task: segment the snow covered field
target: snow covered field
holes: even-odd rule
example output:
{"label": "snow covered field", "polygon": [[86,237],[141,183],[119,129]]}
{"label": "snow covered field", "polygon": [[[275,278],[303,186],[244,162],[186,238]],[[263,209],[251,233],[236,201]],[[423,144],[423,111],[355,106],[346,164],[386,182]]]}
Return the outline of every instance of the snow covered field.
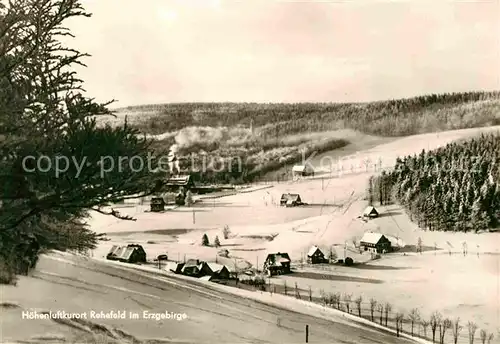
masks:
{"label": "snow covered field", "polygon": [[[137,222],[125,222],[97,215],[90,222],[94,230],[108,233],[112,241],[105,242],[94,253],[94,257],[104,257],[112,242],[123,243],[135,242],[143,244],[151,259],[166,252],[173,261],[195,257],[214,262],[218,248],[200,246],[202,234],[206,233],[211,241],[218,235],[223,247],[244,266],[262,264],[268,252],[288,252],[297,265],[312,244],[334,247],[341,258],[344,244],[352,245],[353,238],[359,239],[365,231],[378,231],[397,238],[409,245],[416,245],[419,236],[425,246],[438,248],[438,252],[430,251],[418,256],[413,253],[389,255],[373,263],[374,269],[350,269],[346,274],[382,280],[381,284],[318,281],[290,276],[283,277],[306,287],[311,285],[316,293],[321,289],[359,294],[392,303],[394,307],[406,310],[416,307],[426,316],[436,310],[451,318],[460,317],[463,322],[473,320],[496,335],[500,322],[500,300],[499,259],[500,233],[476,234],[426,232],[418,229],[397,206],[379,207],[382,217],[365,223],[357,218],[368,203],[364,199],[368,177],[378,169],[393,166],[396,157],[436,148],[455,140],[470,137],[483,132],[499,131],[500,127],[490,127],[411,136],[380,145],[343,160],[341,165],[334,165],[332,173],[326,171],[325,175],[293,182],[278,183],[271,188],[204,201],[191,208],[180,208],[160,214],[145,213],[146,205],[121,210],[137,218]],[[299,193],[308,206],[293,208],[282,208],[276,205],[283,192]],[[231,228],[232,238],[223,240],[222,229],[225,224]],[[464,240],[468,245],[469,254],[466,258],[460,254]],[[136,233],[151,230],[160,231],[147,233]],[[377,166],[369,165],[377,161]],[[448,251],[456,252],[450,256]]]}
{"label": "snow covered field", "polygon": [[[383,167],[390,167],[397,156],[416,153],[485,131],[500,130],[496,127],[421,135],[399,139],[362,152],[345,160],[323,175],[294,182],[280,183],[266,188],[215,199],[203,200],[192,208],[180,207],[161,213],[144,212],[148,205],[132,205],[119,210],[126,214],[133,215],[138,221],[122,221],[96,214],[88,222],[96,232],[107,233],[111,241],[103,241],[93,253],[93,258],[103,258],[112,244],[138,243],[143,245],[151,259],[166,252],[171,260],[195,258],[210,261],[216,260],[217,248],[200,246],[202,234],[207,233],[211,243],[218,235],[223,248],[229,250],[231,258],[221,262],[233,269],[262,264],[268,253],[279,251],[289,253],[298,271],[294,274],[272,279],[272,283],[298,284],[299,288],[309,288],[316,297],[320,290],[346,292],[368,299],[372,297],[381,302],[390,302],[396,310],[407,310],[417,307],[425,317],[436,310],[451,318],[460,317],[463,325],[472,320],[498,337],[500,301],[499,259],[500,233],[476,234],[436,233],[419,230],[397,206],[379,207],[380,217],[365,223],[358,218],[367,203],[363,198],[368,178],[376,169],[366,161],[381,161]],[[216,301],[201,297],[211,285],[196,288],[195,295],[184,287],[166,287],[147,276],[124,274],[109,264],[88,261],[71,264],[43,258],[32,278],[21,278],[18,288],[1,286],[2,302],[18,304],[20,308],[3,308],[3,331],[0,335],[3,339],[34,340],[38,342],[53,342],[62,338],[80,341],[95,337],[96,333],[110,337],[97,324],[87,323],[79,330],[53,322],[34,322],[28,327],[25,321],[20,321],[20,309],[63,309],[74,312],[91,308],[150,309],[158,311],[166,307],[180,312],[187,308],[193,315],[196,322],[163,323],[140,321],[107,321],[116,342],[130,338],[127,333],[139,338],[159,337],[181,342],[180,338],[187,338],[185,342],[254,342],[259,339],[274,342],[302,342],[303,331],[295,327],[314,321],[318,327],[314,341],[323,342],[350,340],[354,343],[389,342],[396,340],[394,336],[384,337],[373,331],[355,330],[339,319],[331,323],[286,313],[280,326],[276,326],[277,314],[284,314],[282,310],[263,308],[252,303],[219,295]],[[368,260],[365,254],[354,256],[352,242],[372,229],[414,246],[420,236],[426,250],[421,256],[410,251],[388,255],[363,267],[300,268],[300,260],[312,245],[333,246],[339,257],[343,256],[343,247],[347,243],[349,254],[357,260]],[[293,208],[278,208],[279,197],[285,192],[299,193],[308,206]],[[280,303],[294,309],[298,301],[280,297]],[[224,225],[228,225],[232,236],[225,241],[222,231]],[[461,253],[463,241],[468,243],[469,254],[464,257]],[[326,278],[312,278],[310,273],[336,276],[330,280]],[[248,318],[247,307],[264,319]],[[223,311],[213,313],[215,302]],[[233,293],[243,293],[239,289],[227,290]],[[222,305],[218,300],[227,299]]]}

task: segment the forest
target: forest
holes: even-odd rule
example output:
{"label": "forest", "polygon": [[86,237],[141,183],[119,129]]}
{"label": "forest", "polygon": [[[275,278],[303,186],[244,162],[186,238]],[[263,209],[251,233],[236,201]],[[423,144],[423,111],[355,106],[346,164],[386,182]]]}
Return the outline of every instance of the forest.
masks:
{"label": "forest", "polygon": [[152,116],[144,116],[144,120],[135,125],[143,132],[151,134],[159,134],[175,131],[192,126],[233,127],[256,128],[261,138],[276,138],[289,134],[320,132],[347,128],[373,135],[396,137],[422,133],[484,126],[500,124],[500,92],[468,92],[425,95],[413,98],[363,103],[306,103],[284,104],[232,103],[191,103],[133,106],[116,110],[128,113],[146,113]]}
{"label": "forest", "polygon": [[496,229],[500,223],[500,133],[494,134],[485,134],[473,139],[451,143],[444,147],[431,151],[422,151],[420,154],[397,159],[394,170],[386,172],[370,180],[368,191],[371,202],[377,201],[382,204],[388,204],[394,202],[400,203],[410,215],[412,220],[417,222],[420,227],[429,230],[471,232],[477,232]]}

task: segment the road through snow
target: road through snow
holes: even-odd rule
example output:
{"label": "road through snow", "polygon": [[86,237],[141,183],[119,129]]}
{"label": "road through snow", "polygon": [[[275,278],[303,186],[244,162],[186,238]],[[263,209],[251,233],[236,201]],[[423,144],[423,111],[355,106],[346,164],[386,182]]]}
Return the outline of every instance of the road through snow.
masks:
{"label": "road through snow", "polygon": [[[6,309],[0,336],[2,342],[16,340],[32,340],[36,338],[65,338],[69,341],[81,340],[83,330],[73,326],[68,330],[68,324],[56,323],[52,320],[21,320],[21,311],[30,309],[85,313],[95,312],[126,311],[126,319],[89,319],[82,328],[99,333],[107,332],[119,342],[132,336],[143,341],[154,339],[162,340],[156,342],[224,343],[303,343],[305,339],[305,324],[310,326],[309,343],[410,343],[410,341],[396,337],[392,334],[348,324],[344,319],[334,322],[312,316],[297,313],[233,295],[210,287],[178,280],[175,276],[159,278],[146,272],[120,268],[103,262],[66,256],[42,257],[32,277],[21,278],[17,287],[1,287],[2,301],[18,304],[21,308]],[[186,320],[166,320],[142,319],[143,311],[154,313],[170,312],[188,315]],[[139,320],[128,317],[129,311],[140,315]]]}

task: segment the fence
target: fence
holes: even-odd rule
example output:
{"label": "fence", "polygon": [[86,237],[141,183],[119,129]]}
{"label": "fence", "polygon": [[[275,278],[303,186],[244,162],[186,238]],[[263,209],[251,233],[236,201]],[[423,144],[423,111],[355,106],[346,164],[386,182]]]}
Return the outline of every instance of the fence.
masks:
{"label": "fence", "polygon": [[[397,331],[397,323],[399,326],[399,332],[436,343],[443,344],[451,343],[458,344],[486,343],[490,344],[500,342],[498,337],[489,332],[481,333],[481,329],[476,327],[473,334],[470,338],[468,323],[465,321],[458,323],[459,329],[458,333],[455,337],[454,329],[456,325],[455,319],[447,319],[440,314],[434,323],[431,318],[423,319],[417,314],[413,317],[394,310],[390,303],[380,303],[373,299],[369,300],[360,299],[356,300],[358,296],[346,293],[320,293],[320,296],[314,295],[312,289],[309,287],[305,289],[300,288],[297,283],[292,285],[282,284],[272,284],[269,278],[265,284],[255,285],[247,282],[239,283],[237,287],[270,292],[280,294],[324,305],[376,323],[392,330]],[[433,339],[433,329],[435,334]]]}

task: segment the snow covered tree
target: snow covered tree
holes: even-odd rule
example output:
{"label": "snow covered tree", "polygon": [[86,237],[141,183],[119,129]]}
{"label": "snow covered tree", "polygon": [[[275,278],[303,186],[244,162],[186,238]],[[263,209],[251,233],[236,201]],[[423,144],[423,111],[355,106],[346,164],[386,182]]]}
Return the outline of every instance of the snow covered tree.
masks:
{"label": "snow covered tree", "polygon": [[214,240],[214,246],[218,248],[219,246],[220,248],[221,244],[218,236],[216,236]]}
{"label": "snow covered tree", "polygon": [[150,159],[151,142],[126,123],[120,127],[98,126],[96,116],[112,113],[106,108],[111,102],[100,104],[84,95],[83,84],[74,71],[76,65],[84,66],[83,59],[87,55],[65,45],[63,41],[73,34],[64,26],[68,21],[89,16],[79,0],[12,0],[0,2],[0,182],[2,189],[0,196],[0,264],[4,281],[12,281],[19,272],[25,274],[35,265],[39,251],[44,249],[79,250],[92,249],[96,244],[96,237],[83,222],[92,210],[126,220],[132,220],[107,206],[128,198],[137,198],[154,193],[160,188],[163,177],[144,168],[139,171],[129,163],[132,157],[155,165],[155,159]]}
{"label": "snow covered tree", "polygon": [[207,234],[205,233],[202,237],[202,246],[209,246],[209,240]]}
{"label": "snow covered tree", "polygon": [[230,229],[228,225],[225,225],[223,229],[223,236],[225,240],[229,239],[230,233],[231,233]]}

